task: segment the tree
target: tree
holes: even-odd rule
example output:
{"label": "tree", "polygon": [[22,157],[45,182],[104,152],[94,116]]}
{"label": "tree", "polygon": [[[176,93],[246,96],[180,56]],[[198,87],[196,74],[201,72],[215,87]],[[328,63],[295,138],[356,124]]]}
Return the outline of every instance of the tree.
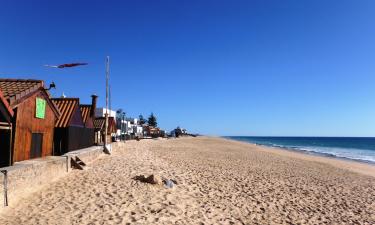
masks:
{"label": "tree", "polygon": [[125,131],[126,129],[125,124],[123,123],[125,123],[124,119],[125,121],[125,116],[126,114],[124,110],[120,108],[116,112],[116,125],[118,130],[119,128],[121,132],[121,136],[123,132],[127,132]]}
{"label": "tree", "polygon": [[122,122],[121,124],[123,117],[123,115],[126,113],[122,110],[124,109],[122,109],[121,108],[117,110],[116,113],[116,121],[117,129],[121,129],[122,127],[121,128]]}
{"label": "tree", "polygon": [[150,126],[157,127],[157,119],[154,115],[152,112],[148,119],[148,125]]}
{"label": "tree", "polygon": [[144,125],[146,122],[146,121],[141,113],[139,116],[139,123],[140,125]]}

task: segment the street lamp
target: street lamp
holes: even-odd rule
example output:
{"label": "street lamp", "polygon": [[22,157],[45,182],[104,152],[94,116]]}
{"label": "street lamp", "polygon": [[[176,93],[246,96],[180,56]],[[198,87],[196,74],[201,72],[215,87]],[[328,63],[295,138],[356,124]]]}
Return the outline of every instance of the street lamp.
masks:
{"label": "street lamp", "polygon": [[[125,112],[122,112],[122,117],[121,126],[123,126],[123,124],[125,121]],[[124,142],[126,142],[126,132],[124,132]],[[125,128],[127,127],[125,126],[124,126]]]}

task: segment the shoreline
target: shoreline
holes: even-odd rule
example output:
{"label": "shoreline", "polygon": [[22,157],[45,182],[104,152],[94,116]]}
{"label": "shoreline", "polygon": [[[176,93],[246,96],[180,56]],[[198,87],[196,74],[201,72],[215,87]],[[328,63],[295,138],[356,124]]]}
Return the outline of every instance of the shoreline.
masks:
{"label": "shoreline", "polygon": [[346,158],[342,157],[332,156],[332,157],[322,154],[300,150],[297,150],[280,147],[263,145],[252,142],[236,140],[228,137],[219,137],[221,136],[213,137],[210,138],[217,138],[238,143],[247,144],[254,147],[270,152],[278,154],[290,156],[295,157],[306,160],[325,163],[344,169],[345,169],[365,175],[375,177],[375,163],[366,161]]}
{"label": "shoreline", "polygon": [[329,153],[319,152],[315,151],[311,151],[295,148],[290,147],[272,146],[264,144],[260,144],[255,142],[249,141],[244,141],[238,140],[229,136],[217,136],[220,138],[237,141],[253,144],[257,146],[260,146],[268,148],[283,150],[294,152],[307,154],[308,155],[319,156],[327,158],[337,159],[352,162],[356,162],[373,165],[375,166],[375,161],[364,160],[360,159],[351,158],[339,156]]}

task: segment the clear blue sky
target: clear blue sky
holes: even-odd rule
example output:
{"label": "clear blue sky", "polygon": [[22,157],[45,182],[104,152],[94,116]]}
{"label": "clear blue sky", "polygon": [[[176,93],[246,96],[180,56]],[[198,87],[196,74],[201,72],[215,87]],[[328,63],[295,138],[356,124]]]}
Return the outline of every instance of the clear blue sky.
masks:
{"label": "clear blue sky", "polygon": [[[104,105],[104,63],[106,54],[111,57],[112,105],[114,109],[122,108],[131,116],[153,112],[157,115],[161,127],[171,129],[179,125],[193,132],[215,135],[286,135],[309,136],[375,136],[375,1],[330,1],[326,0],[264,1],[224,1],[218,0],[160,1],[156,0],[142,1],[12,1],[0,0],[0,77],[44,79],[47,84],[54,80],[58,89],[51,94],[59,97],[63,91],[69,97],[80,97],[83,103],[90,102],[90,94],[95,93],[100,96],[99,105]],[[89,62],[88,66],[61,70],[46,68],[41,65],[75,62],[78,61]]]}

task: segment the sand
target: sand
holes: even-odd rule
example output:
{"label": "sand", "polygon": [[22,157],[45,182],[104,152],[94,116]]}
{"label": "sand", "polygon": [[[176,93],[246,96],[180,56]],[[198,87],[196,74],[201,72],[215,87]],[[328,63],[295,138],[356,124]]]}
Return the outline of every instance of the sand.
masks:
{"label": "sand", "polygon": [[[40,190],[15,205],[2,210],[0,217],[0,224],[219,224],[375,224],[375,166],[307,155],[298,153],[261,147],[250,144],[210,137],[132,141],[126,143],[125,147],[109,156],[103,156],[90,165],[88,170],[76,170],[55,182],[46,185]],[[131,179],[135,176],[155,174],[176,180],[178,184],[175,188],[169,189],[162,186],[147,184]]]}

